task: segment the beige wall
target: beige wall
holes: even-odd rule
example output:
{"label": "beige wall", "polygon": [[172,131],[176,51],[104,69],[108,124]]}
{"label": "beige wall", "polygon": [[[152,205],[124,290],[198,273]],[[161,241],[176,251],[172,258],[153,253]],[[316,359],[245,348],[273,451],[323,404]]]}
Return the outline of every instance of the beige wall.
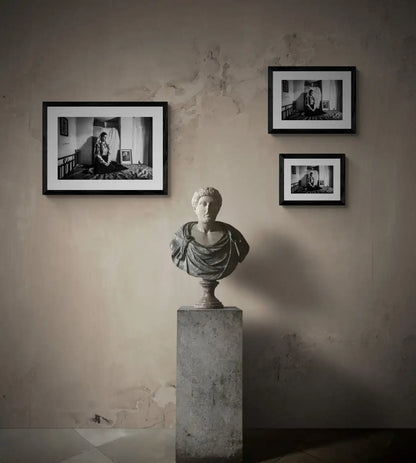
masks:
{"label": "beige wall", "polygon": [[[0,21],[0,125],[1,129],[0,184],[1,221],[0,226],[0,425],[5,426],[92,426],[95,413],[106,417],[113,426],[170,426],[174,425],[176,308],[196,302],[201,292],[198,283],[170,263],[169,242],[176,228],[193,217],[190,196],[200,185],[214,185],[223,193],[224,204],[219,218],[241,229],[251,246],[250,254],[236,272],[221,283],[216,293],[224,303],[245,309],[245,425],[250,426],[416,426],[416,320],[415,107],[416,2],[409,0],[320,0],[250,0],[35,1],[17,2],[3,0]],[[169,101],[169,197],[47,196],[41,194],[42,156],[42,101]],[[355,65],[358,70],[358,133],[354,135],[267,135],[267,66],[279,65]],[[347,207],[279,207],[278,203],[278,154],[305,153],[345,153],[347,157]]]}

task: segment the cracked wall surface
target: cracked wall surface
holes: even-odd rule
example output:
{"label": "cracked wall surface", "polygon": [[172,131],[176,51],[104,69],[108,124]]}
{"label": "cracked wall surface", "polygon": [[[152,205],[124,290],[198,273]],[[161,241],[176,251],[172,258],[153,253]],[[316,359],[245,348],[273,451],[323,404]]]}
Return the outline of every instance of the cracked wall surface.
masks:
{"label": "cracked wall surface", "polygon": [[[416,100],[414,78],[416,71],[416,3],[412,0],[226,0],[163,0],[21,1],[3,0],[0,21],[0,263],[0,426],[17,427],[173,427],[175,422],[176,347],[176,310],[201,298],[198,281],[177,270],[170,262],[169,241],[180,225],[194,218],[190,203],[194,190],[204,185],[214,185],[223,194],[223,207],[218,218],[241,229],[252,249],[245,262],[216,289],[222,302],[244,309],[244,422],[247,427],[342,427],[357,426],[408,427],[416,425],[416,380],[414,370],[416,355],[416,269],[414,196]],[[169,101],[169,197],[47,196],[41,194],[42,158],[42,101],[153,101]],[[267,135],[267,67],[271,65],[357,66],[357,135]],[[345,153],[347,157],[347,207],[278,207],[278,153]]]}

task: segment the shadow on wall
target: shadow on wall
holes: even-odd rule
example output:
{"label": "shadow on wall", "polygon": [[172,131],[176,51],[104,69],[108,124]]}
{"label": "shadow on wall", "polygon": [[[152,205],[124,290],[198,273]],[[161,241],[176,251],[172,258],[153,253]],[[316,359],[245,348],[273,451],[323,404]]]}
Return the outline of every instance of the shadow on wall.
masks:
{"label": "shadow on wall", "polygon": [[79,164],[86,165],[92,165],[93,163],[93,152],[94,148],[93,137],[91,136],[87,138],[87,139],[79,149],[79,156],[78,160]]}
{"label": "shadow on wall", "polygon": [[297,98],[294,103],[294,109],[301,112],[304,111],[305,93],[306,92],[302,92]]}
{"label": "shadow on wall", "polygon": [[317,356],[314,347],[306,343],[295,333],[284,333],[269,326],[253,326],[245,328],[243,349],[244,367],[244,423],[247,428],[271,427],[280,428],[301,428],[314,427],[322,428],[383,426],[383,419],[379,412],[379,402],[373,392],[343,371],[342,366],[331,365]]}
{"label": "shadow on wall", "polygon": [[[319,354],[323,347],[312,340],[305,340],[292,328],[270,323],[264,324],[245,324],[243,354],[244,362],[244,424],[246,428],[283,428],[384,426],[379,411],[379,400],[373,392],[350,375],[342,364],[330,364]],[[319,261],[297,247],[294,242],[271,233],[259,241],[264,244],[259,248],[251,250],[250,264],[243,266],[236,276],[235,282],[253,292],[261,294],[262,300],[274,311],[306,311],[322,316],[320,305],[328,302],[319,272]],[[335,341],[329,336],[325,340],[328,350]]]}
{"label": "shadow on wall", "polygon": [[250,250],[247,263],[243,263],[235,277],[236,284],[240,284],[254,293],[260,293],[263,300],[268,301],[268,305],[279,311],[281,307],[285,310],[300,310],[304,311],[319,310],[319,305],[323,302],[319,287],[319,267],[314,257],[309,255],[293,242],[274,233],[265,234],[257,241],[262,243],[261,247]]}

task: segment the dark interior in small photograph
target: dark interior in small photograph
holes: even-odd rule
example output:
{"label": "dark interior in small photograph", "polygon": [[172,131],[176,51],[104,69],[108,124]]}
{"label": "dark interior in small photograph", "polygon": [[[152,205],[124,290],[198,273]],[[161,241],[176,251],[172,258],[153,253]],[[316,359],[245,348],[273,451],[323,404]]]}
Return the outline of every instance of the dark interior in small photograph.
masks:
{"label": "dark interior in small photograph", "polygon": [[294,194],[300,193],[304,194],[306,193],[321,194],[333,194],[334,190],[334,170],[333,166],[315,165],[317,166],[291,166],[291,193]]}
{"label": "dark interior in small photograph", "polygon": [[282,80],[282,120],[343,120],[342,95],[343,87],[342,80]]}
{"label": "dark interior in small photograph", "polygon": [[[58,127],[58,179],[72,180],[93,180],[152,179],[153,175],[152,168],[153,163],[152,148],[152,125],[153,121],[151,117],[60,117]],[[64,124],[67,131],[61,130]]]}

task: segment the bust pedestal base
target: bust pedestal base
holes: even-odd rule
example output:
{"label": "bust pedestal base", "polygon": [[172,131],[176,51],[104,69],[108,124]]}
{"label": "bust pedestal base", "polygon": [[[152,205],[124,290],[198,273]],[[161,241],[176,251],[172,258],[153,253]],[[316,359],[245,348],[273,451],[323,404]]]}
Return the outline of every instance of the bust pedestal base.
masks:
{"label": "bust pedestal base", "polygon": [[177,463],[219,462],[236,463],[242,462],[242,311],[234,306],[215,310],[207,309],[196,309],[192,307],[181,307],[178,311],[177,378],[176,458]]}
{"label": "bust pedestal base", "polygon": [[222,303],[216,298],[214,292],[216,287],[219,283],[215,280],[209,280],[203,279],[200,283],[204,291],[204,293],[201,299],[198,303],[194,305],[195,308],[200,309],[218,309],[224,307]]}

